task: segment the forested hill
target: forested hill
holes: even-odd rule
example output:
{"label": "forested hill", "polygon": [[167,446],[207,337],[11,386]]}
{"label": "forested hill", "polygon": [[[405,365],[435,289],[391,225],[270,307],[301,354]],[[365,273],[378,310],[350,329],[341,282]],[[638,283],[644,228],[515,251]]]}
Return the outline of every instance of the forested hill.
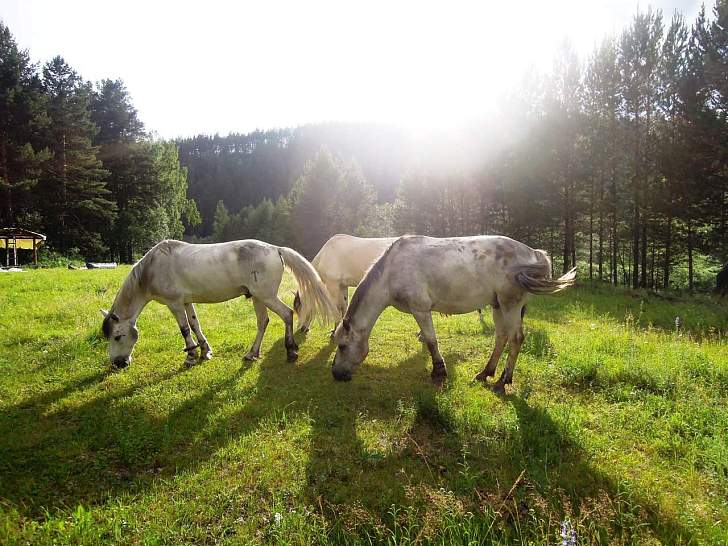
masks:
{"label": "forested hill", "polygon": [[180,151],[180,162],[189,169],[189,194],[197,203],[204,221],[192,231],[198,236],[212,235],[214,210],[218,201],[222,200],[229,211],[236,212],[248,205],[256,205],[266,198],[275,200],[291,190],[294,180],[301,174],[306,161],[311,160],[322,147],[344,161],[358,164],[367,180],[375,187],[379,201],[393,201],[397,187],[412,154],[412,142],[403,130],[385,125],[346,123],[326,123],[299,127],[224,136],[201,135],[177,141]]}
{"label": "forested hill", "polygon": [[132,261],[163,237],[182,237],[203,242],[255,238],[296,248],[310,258],[333,233],[342,232],[365,236],[387,236],[409,233],[437,236],[504,234],[549,252],[554,259],[554,273],[578,266],[581,277],[646,288],[710,286],[720,265],[728,256],[728,0],[716,0],[709,10],[703,9],[693,22],[676,13],[667,18],[658,10],[639,11],[619,34],[605,37],[587,58],[581,58],[566,43],[556,54],[551,72],[530,75],[495,107],[493,116],[460,129],[412,132],[381,124],[327,123],[225,136],[198,136],[166,143],[148,135],[121,80],[85,81],[59,56],[39,67],[16,43],[7,27],[0,24],[0,225],[18,225],[48,234],[48,247],[64,254]]}
{"label": "forested hill", "polygon": [[409,171],[426,169],[430,172],[448,172],[455,175],[480,169],[496,151],[502,149],[504,134],[493,125],[476,124],[463,128],[423,132],[417,132],[386,124],[331,122],[297,127],[223,136],[202,135],[176,140],[180,150],[180,162],[189,169],[189,194],[198,204],[203,221],[190,232],[203,237],[213,234],[214,212],[217,202],[222,200],[229,212],[237,212],[245,206],[258,204],[264,199],[276,200],[290,191],[295,180],[302,175],[305,164],[324,148],[344,163],[356,165],[374,189],[378,203],[394,202],[401,181]]}

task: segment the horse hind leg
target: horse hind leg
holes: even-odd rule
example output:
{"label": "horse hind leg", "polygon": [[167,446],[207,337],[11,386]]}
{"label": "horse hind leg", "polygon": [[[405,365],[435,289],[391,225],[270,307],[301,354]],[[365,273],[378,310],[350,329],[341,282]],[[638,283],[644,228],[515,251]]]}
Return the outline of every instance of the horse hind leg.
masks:
{"label": "horse hind leg", "polygon": [[196,313],[195,306],[191,303],[185,304],[185,310],[187,317],[189,323],[200,347],[200,361],[212,359],[212,350],[205,336],[202,331],[200,323]]}
{"label": "horse hind leg", "polygon": [[508,336],[502,311],[499,305],[494,305],[492,309],[492,315],[495,327],[495,342],[493,350],[486,366],[475,378],[475,380],[486,382],[486,378],[494,376],[498,363],[508,340]]}
{"label": "horse hind leg", "polygon": [[505,368],[497,382],[493,385],[492,390],[499,394],[505,393],[505,384],[511,384],[514,370],[518,356],[525,338],[522,326],[522,321],[525,310],[525,306],[523,302],[519,303],[503,311],[509,344],[509,353]]}
{"label": "horse hind leg", "polygon": [[249,351],[242,357],[247,361],[254,361],[259,357],[260,347],[267,327],[269,322],[268,309],[264,303],[257,298],[253,297],[253,305],[255,310],[257,322],[257,332],[256,337]]}
{"label": "horse hind leg", "polygon": [[296,362],[298,355],[298,347],[293,336],[293,311],[276,296],[269,299],[262,300],[266,307],[278,315],[283,321],[285,325],[285,345],[287,353],[287,358],[288,362]]}

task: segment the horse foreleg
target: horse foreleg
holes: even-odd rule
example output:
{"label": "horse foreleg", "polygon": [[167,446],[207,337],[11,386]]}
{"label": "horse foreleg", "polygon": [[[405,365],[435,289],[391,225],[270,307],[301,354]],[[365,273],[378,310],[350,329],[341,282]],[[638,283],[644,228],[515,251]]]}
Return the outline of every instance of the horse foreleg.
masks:
{"label": "horse foreleg", "polygon": [[348,305],[349,300],[348,295],[348,287],[343,285],[339,285],[340,306],[339,307],[340,313],[342,320],[345,315]]}
{"label": "horse foreleg", "polygon": [[268,313],[268,309],[265,304],[253,296],[253,303],[256,315],[257,323],[257,335],[249,351],[244,356],[245,361],[251,361],[256,360],[259,356],[260,347],[269,321]]}
{"label": "horse foreleg", "polygon": [[438,386],[443,384],[447,377],[447,373],[444,360],[439,350],[433,323],[431,312],[427,311],[422,313],[418,312],[413,314],[420,328],[422,339],[427,346],[431,356],[433,368],[431,374],[432,382]]}
{"label": "horse foreleg", "polygon": [[492,307],[492,314],[495,327],[495,344],[491,355],[486,366],[474,379],[480,381],[485,381],[487,377],[491,377],[495,375],[496,368],[506,344],[508,340],[508,334],[506,329],[502,312],[500,307]]}
{"label": "horse foreleg", "polygon": [[167,303],[168,307],[176,319],[185,343],[185,348],[182,350],[188,354],[184,362],[185,366],[190,366],[196,363],[197,359],[197,349],[198,345],[193,340],[184,304],[182,303]]}
{"label": "horse foreleg", "polygon": [[201,350],[200,355],[200,360],[208,360],[212,358],[212,351],[208,341],[202,331],[200,323],[197,317],[195,308],[192,303],[185,304],[185,309],[188,321],[194,333]]}
{"label": "horse foreleg", "polygon": [[285,345],[287,353],[287,358],[288,362],[295,362],[298,356],[298,348],[293,336],[293,311],[276,296],[268,300],[263,300],[264,304],[281,318],[285,325]]}
{"label": "horse foreleg", "polygon": [[512,383],[513,373],[517,359],[525,337],[522,327],[522,319],[525,312],[525,306],[522,302],[518,302],[518,304],[503,310],[505,326],[508,333],[509,349],[508,358],[504,369],[498,381],[494,384],[492,388],[494,392],[501,394],[505,392],[505,385]]}

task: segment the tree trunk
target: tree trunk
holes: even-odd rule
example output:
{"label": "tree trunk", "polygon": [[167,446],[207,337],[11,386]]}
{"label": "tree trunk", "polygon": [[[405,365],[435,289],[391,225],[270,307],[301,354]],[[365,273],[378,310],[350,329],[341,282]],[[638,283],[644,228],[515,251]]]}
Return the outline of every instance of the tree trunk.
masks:
{"label": "tree trunk", "polygon": [[688,261],[689,290],[692,292],[694,286],[693,257],[693,248],[692,227],[692,223],[691,219],[688,219],[687,226],[688,230],[687,239]]}
{"label": "tree trunk", "polygon": [[66,228],[67,196],[67,169],[66,146],[66,135],[64,130],[62,136],[61,143],[60,164],[60,203],[59,224],[60,238],[59,245],[62,253],[66,252],[66,237],[67,239]]}
{"label": "tree trunk", "polygon": [[601,282],[603,279],[603,267],[604,245],[604,209],[603,205],[604,201],[604,177],[603,170],[600,176],[599,195],[599,205],[598,228],[598,277]]}
{"label": "tree trunk", "polygon": [[663,289],[668,291],[670,277],[672,254],[671,256],[672,246],[672,215],[671,210],[668,213],[666,229],[665,251],[665,255],[663,267]]}
{"label": "tree trunk", "polygon": [[611,212],[611,237],[612,241],[611,262],[611,278],[614,286],[618,285],[619,276],[618,271],[618,256],[619,248],[618,233],[617,200],[616,175],[613,167],[612,170],[612,178],[610,188]]}
{"label": "tree trunk", "polygon": [[4,198],[3,202],[0,206],[0,225],[13,226],[14,224],[12,200],[12,192],[9,179],[7,164],[7,142],[6,135],[2,134],[0,137],[0,178],[5,182],[6,186],[3,192]]}
{"label": "tree trunk", "polygon": [[640,219],[638,199],[636,188],[634,194],[635,199],[633,220],[632,255],[632,261],[631,259],[632,267],[631,271],[632,277],[632,288],[638,288],[639,284],[639,272],[638,270],[640,241]]}
{"label": "tree trunk", "polygon": [[640,283],[641,287],[646,288],[648,285],[648,278],[649,274],[648,267],[648,252],[647,221],[644,214],[641,225],[641,274]]}
{"label": "tree trunk", "polygon": [[594,228],[594,180],[592,176],[591,181],[590,209],[589,216],[590,214],[589,225],[589,273],[590,281],[593,281],[593,250]]}

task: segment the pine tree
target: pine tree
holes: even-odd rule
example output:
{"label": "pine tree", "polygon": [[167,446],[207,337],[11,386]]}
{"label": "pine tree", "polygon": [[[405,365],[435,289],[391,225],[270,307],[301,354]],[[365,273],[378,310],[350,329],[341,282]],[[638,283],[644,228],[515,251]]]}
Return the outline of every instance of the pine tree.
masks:
{"label": "pine tree", "polygon": [[43,67],[43,87],[46,94],[49,122],[47,144],[52,153],[49,169],[43,174],[43,197],[45,201],[47,228],[51,244],[63,252],[75,247],[88,257],[97,257],[103,255],[106,249],[101,236],[108,228],[115,215],[116,208],[105,182],[108,175],[97,156],[98,148],[91,143],[97,129],[90,119],[89,102],[91,89],[61,57],[56,57]]}
{"label": "pine tree", "polygon": [[[35,67],[31,64],[27,51],[19,49],[8,27],[0,21],[0,225],[9,226],[16,224],[18,217],[27,218],[32,211],[33,200],[29,192],[37,183],[43,163],[48,160],[49,152],[42,149],[38,134],[43,128],[45,122],[42,91]],[[29,227],[41,227],[33,225]]]}

